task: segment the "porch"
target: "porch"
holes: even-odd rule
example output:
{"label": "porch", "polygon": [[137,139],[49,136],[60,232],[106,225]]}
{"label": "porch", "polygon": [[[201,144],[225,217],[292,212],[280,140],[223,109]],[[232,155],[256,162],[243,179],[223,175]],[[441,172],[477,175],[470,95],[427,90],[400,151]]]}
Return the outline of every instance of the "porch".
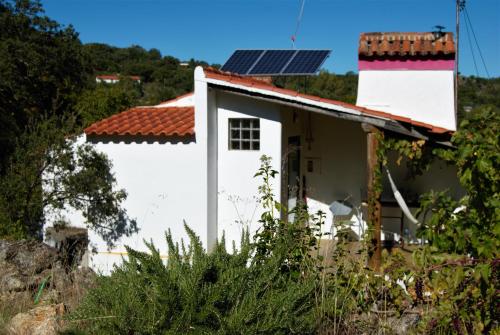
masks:
{"label": "porch", "polygon": [[[368,210],[369,169],[368,156],[376,156],[373,149],[369,150],[370,130],[360,122],[341,119],[325,114],[308,111],[303,109],[283,108],[281,112],[282,128],[282,167],[281,196],[282,202],[293,208],[300,200],[306,203],[310,213],[320,211],[325,214],[324,232],[335,234],[335,223],[342,222],[350,227],[350,235],[353,240],[359,240],[367,230]],[[389,157],[388,168],[397,187],[413,215],[419,206],[419,197],[432,189],[443,190],[451,187],[452,194],[459,196],[461,191],[456,180],[454,167],[447,166],[442,162],[436,162],[424,175],[414,178],[409,173],[404,160],[398,166],[396,154],[392,153]],[[379,200],[380,210],[381,237],[383,244],[390,245],[401,243],[419,243],[417,236],[417,225],[406,217],[395,199],[386,173],[383,171],[382,181],[383,189]]]}

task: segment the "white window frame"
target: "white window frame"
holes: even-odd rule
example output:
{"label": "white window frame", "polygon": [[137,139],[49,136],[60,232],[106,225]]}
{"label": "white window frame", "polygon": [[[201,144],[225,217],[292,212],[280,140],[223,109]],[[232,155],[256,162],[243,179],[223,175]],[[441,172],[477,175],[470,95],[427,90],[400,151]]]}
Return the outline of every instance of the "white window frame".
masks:
{"label": "white window frame", "polygon": [[[228,118],[228,149],[232,151],[260,151],[260,118]],[[248,132],[248,138],[244,138],[244,132]],[[249,123],[247,125],[243,124],[247,122]]]}

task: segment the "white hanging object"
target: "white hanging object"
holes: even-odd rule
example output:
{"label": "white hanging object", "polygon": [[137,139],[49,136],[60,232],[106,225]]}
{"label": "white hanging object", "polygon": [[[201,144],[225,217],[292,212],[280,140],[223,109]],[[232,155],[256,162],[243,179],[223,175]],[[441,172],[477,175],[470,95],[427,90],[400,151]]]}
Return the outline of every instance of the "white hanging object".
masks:
{"label": "white hanging object", "polygon": [[408,207],[404,199],[398,190],[391,176],[387,167],[386,168],[386,172],[395,198],[399,206],[403,212],[406,217],[413,223],[415,224],[419,224],[418,220],[413,216]]}

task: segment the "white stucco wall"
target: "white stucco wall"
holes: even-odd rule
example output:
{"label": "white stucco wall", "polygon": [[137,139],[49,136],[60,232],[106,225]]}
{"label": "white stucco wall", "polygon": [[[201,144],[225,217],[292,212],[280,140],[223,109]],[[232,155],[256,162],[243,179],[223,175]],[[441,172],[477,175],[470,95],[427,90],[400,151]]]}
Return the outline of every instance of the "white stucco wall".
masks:
{"label": "white stucco wall", "polygon": [[403,71],[393,70],[367,70],[359,71],[357,105],[394,114],[450,130],[456,130],[454,104],[454,76],[453,71],[445,70],[437,71],[407,70]]}
{"label": "white stucco wall", "polygon": [[[232,248],[232,240],[239,244],[243,228],[249,229],[252,234],[258,227],[258,221],[263,210],[257,200],[259,196],[258,187],[262,182],[260,178],[253,178],[260,166],[260,156],[266,155],[271,157],[273,169],[281,172],[281,125],[279,105],[239,96],[218,91],[217,94],[218,142],[217,146],[218,150],[218,181],[217,185],[218,193],[218,235],[220,239],[224,231],[228,249]],[[249,150],[229,150],[228,129],[229,118],[260,118],[260,150],[253,151]],[[273,182],[274,191],[277,200],[280,200],[280,175]]]}
{"label": "white stucco wall", "polygon": [[[140,230],[138,234],[120,239],[115,248],[108,250],[104,241],[90,230],[89,235],[92,247],[96,248],[97,253],[90,256],[90,266],[96,270],[108,273],[112,268],[113,263],[121,263],[121,257],[126,253],[125,245],[141,251],[147,250],[143,242],[152,240],[163,256],[168,253],[165,238],[165,232],[170,228],[175,241],[188,240],[183,225],[183,220],[200,235],[206,245],[206,214],[198,209],[205,203],[205,194],[198,191],[200,186],[204,181],[204,174],[199,162],[201,146],[192,140],[188,143],[135,142],[129,137],[125,143],[121,137],[120,142],[98,142],[94,145],[97,150],[107,154],[113,165],[118,187],[127,190],[128,196],[123,205],[127,210],[129,216],[136,219]],[[79,213],[69,212],[64,214],[73,226],[83,226],[83,219]]]}

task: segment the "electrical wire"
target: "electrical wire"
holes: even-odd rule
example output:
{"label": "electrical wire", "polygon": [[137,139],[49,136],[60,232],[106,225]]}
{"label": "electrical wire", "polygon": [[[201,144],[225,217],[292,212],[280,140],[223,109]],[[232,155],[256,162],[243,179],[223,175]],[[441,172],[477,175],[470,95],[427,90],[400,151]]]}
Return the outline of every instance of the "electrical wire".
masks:
{"label": "electrical wire", "polygon": [[471,40],[469,26],[467,20],[465,20],[465,23],[467,34],[469,45],[471,52],[474,65],[476,72],[476,74],[479,78],[479,73],[476,61],[473,45]]}
{"label": "electrical wire", "polygon": [[490,78],[489,72],[486,65],[482,52],[476,37],[471,21],[466,7],[464,7],[464,11],[466,19],[469,23],[472,32],[473,38],[474,36],[475,43],[478,49],[479,54],[486,73],[488,78]]}

